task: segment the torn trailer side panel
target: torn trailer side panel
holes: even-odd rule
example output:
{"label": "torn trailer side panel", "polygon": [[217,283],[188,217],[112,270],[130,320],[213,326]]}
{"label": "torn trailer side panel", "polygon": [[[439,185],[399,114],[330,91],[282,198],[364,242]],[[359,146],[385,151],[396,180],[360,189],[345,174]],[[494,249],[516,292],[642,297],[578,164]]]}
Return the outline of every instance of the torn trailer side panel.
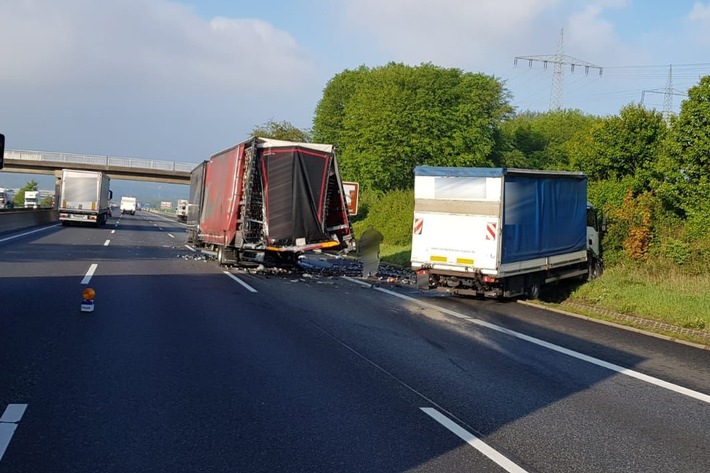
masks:
{"label": "torn trailer side panel", "polygon": [[[284,259],[311,249],[349,249],[353,245],[352,230],[347,211],[342,183],[338,170],[334,147],[330,145],[292,142],[259,138],[253,138],[212,156],[204,165],[204,180],[194,179],[191,186],[203,187],[201,203],[191,200],[191,205],[199,205],[195,242],[199,246],[215,251],[222,263],[253,260],[262,261],[266,255],[281,254]],[[191,196],[200,194],[199,190],[191,188]],[[196,168],[192,175],[201,172]]]}

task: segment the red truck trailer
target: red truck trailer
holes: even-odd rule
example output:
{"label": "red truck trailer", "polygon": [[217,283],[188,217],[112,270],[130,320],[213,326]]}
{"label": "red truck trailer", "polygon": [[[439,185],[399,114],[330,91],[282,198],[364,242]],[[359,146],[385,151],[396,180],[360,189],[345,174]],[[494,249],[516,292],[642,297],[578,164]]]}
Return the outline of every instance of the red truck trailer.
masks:
{"label": "red truck trailer", "polygon": [[334,146],[326,144],[300,143],[255,137],[216,154],[193,170],[188,208],[188,241],[203,252],[215,255],[220,264],[235,264],[253,262],[278,265],[295,262],[298,255],[306,251],[320,249],[351,251],[355,242],[348,213],[343,185],[338,169]]}

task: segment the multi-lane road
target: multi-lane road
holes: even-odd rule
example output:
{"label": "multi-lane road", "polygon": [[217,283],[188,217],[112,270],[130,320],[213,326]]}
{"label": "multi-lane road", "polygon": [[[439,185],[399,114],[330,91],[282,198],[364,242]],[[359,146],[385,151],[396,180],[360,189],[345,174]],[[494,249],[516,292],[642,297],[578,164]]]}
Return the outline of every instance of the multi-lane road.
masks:
{"label": "multi-lane road", "polygon": [[[141,212],[134,216],[114,217],[101,229],[52,225],[28,232],[0,235],[0,472],[351,472],[456,471],[603,472],[710,472],[710,352],[518,304],[421,294],[411,288],[375,287],[355,279],[252,274],[218,267],[215,262],[198,260],[185,245],[184,226],[164,218]],[[96,289],[94,313],[81,312],[81,292],[86,286]]]}

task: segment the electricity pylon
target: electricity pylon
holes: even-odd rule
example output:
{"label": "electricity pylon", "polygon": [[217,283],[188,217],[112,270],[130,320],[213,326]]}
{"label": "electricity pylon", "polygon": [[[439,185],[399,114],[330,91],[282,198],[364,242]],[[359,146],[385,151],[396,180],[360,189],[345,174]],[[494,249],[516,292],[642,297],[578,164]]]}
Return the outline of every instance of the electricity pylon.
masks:
{"label": "electricity pylon", "polygon": [[570,72],[574,73],[575,67],[584,67],[585,75],[588,75],[590,69],[598,69],[600,77],[604,69],[600,66],[568,56],[564,54],[564,42],[563,29],[561,29],[557,52],[555,55],[518,56],[514,58],[514,65],[517,65],[518,60],[527,60],[530,68],[536,62],[542,62],[544,68],[547,69],[548,64],[554,64],[553,81],[550,102],[550,110],[560,110],[563,104],[564,86],[564,71],[563,66],[570,65]]}
{"label": "electricity pylon", "polygon": [[684,96],[688,95],[684,92],[673,88],[672,77],[672,66],[670,64],[666,87],[662,88],[642,90],[641,105],[644,105],[645,93],[658,93],[664,95],[664,99],[663,116],[666,123],[670,123],[670,118],[673,113],[673,95]]}

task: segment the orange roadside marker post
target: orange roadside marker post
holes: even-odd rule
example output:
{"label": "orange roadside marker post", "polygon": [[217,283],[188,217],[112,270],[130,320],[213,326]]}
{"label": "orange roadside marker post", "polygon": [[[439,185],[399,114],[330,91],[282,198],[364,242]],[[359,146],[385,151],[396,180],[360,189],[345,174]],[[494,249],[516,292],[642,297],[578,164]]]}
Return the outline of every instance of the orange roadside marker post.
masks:
{"label": "orange roadside marker post", "polygon": [[94,306],[95,290],[91,288],[85,288],[82,292],[81,312],[94,312]]}

